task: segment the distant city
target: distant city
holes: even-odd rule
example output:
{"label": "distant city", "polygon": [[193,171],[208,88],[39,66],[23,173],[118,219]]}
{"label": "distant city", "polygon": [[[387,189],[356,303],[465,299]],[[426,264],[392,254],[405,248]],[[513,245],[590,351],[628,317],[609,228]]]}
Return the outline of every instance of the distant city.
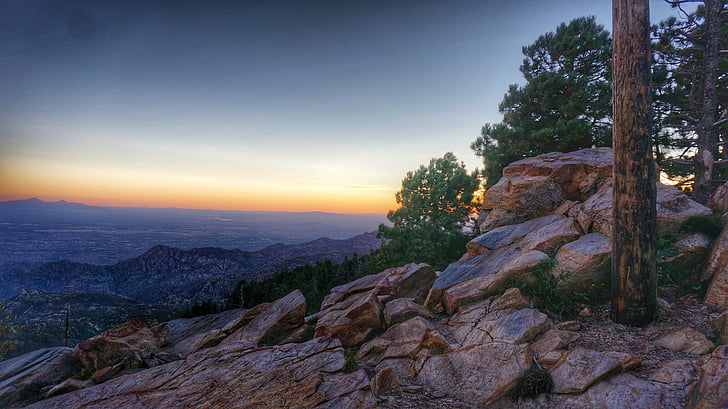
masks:
{"label": "distant city", "polygon": [[27,200],[0,202],[0,272],[19,266],[31,266],[35,263],[64,260],[101,265],[106,265],[137,256],[158,244],[184,249],[211,247],[254,251],[276,243],[291,244],[301,243],[324,237],[335,239],[346,239],[362,233],[376,230],[380,223],[387,223],[386,216],[375,214],[337,214],[316,212],[304,213],[201,210],[166,208],[99,207],[62,201],[46,202],[34,198]]}

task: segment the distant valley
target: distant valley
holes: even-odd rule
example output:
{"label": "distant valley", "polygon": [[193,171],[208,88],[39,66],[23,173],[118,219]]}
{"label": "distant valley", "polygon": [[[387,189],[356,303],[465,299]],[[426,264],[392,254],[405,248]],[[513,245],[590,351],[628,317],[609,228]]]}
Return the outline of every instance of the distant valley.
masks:
{"label": "distant valley", "polygon": [[324,237],[332,239],[346,239],[362,233],[374,231],[380,223],[389,223],[383,214],[338,214],[315,212],[303,213],[277,212],[198,210],[167,208],[100,207],[62,201],[46,202],[35,199],[0,202],[0,271],[12,269],[33,267],[43,262],[66,260],[100,265],[111,264],[137,256],[157,245],[186,249],[208,247],[254,251],[275,244],[298,244]]}
{"label": "distant valley", "polygon": [[20,345],[10,356],[40,347],[64,344],[66,310],[70,317],[69,343],[72,344],[129,319],[169,319],[178,316],[193,303],[210,299],[220,301],[240,280],[255,281],[267,278],[276,271],[327,260],[337,263],[356,255],[368,254],[382,243],[374,231],[386,218],[381,215],[348,215],[320,213],[239,212],[174,209],[108,208],[65,202],[44,202],[37,199],[0,203],[0,302],[5,302],[24,327],[19,339]]}

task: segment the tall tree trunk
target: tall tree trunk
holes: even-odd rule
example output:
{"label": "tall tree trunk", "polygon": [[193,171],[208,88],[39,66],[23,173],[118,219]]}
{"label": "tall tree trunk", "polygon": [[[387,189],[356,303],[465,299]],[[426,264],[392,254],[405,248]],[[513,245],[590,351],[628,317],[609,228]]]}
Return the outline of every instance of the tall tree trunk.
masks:
{"label": "tall tree trunk", "polygon": [[714,160],[717,154],[717,133],[715,128],[717,104],[717,87],[720,26],[722,2],[718,0],[704,0],[705,12],[705,18],[703,36],[705,47],[703,54],[702,77],[702,105],[700,121],[697,132],[698,136],[697,146],[698,150],[695,160],[695,178],[693,199],[705,205],[712,191],[711,187]]}
{"label": "tall tree trunk", "polygon": [[649,0],[613,0],[613,48],[614,52],[613,113],[613,159],[614,177],[613,200],[613,251],[611,316],[614,321],[628,325],[642,326],[653,320],[656,308],[656,170],[652,156],[651,141],[649,126],[651,85],[651,63],[649,25]]}

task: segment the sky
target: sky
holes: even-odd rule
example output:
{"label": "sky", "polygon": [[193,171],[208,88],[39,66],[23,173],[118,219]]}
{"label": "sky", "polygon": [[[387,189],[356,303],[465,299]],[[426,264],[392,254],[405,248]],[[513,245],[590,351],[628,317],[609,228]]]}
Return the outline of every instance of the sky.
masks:
{"label": "sky", "polygon": [[[498,105],[510,83],[524,83],[518,68],[522,61],[521,47],[574,18],[593,14],[611,32],[611,2],[607,0],[464,0],[442,1],[406,0],[262,0],[258,1],[188,0],[3,0],[0,11],[0,201],[36,197],[47,201],[64,200],[102,206],[173,207],[230,210],[321,211],[341,213],[384,213],[397,207],[394,196],[405,173],[451,151],[472,170],[482,164],[469,148],[483,124],[501,121]],[[678,13],[661,0],[651,0],[652,22]]]}

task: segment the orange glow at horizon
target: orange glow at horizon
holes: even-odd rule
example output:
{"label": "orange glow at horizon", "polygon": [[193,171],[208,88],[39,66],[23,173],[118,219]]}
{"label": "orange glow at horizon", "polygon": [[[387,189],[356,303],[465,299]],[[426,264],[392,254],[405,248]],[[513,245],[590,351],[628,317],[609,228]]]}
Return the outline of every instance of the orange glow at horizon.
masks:
{"label": "orange glow at horizon", "polygon": [[10,175],[3,171],[0,175],[0,201],[29,199],[33,196],[45,201],[63,200],[97,206],[148,207],[256,211],[279,211],[304,212],[317,211],[335,213],[361,213],[384,214],[397,207],[393,189],[378,187],[371,188],[317,184],[306,186],[278,183],[254,183],[223,181],[189,180],[158,177],[142,179],[115,174],[64,174],[60,172],[26,172],[22,175]]}

